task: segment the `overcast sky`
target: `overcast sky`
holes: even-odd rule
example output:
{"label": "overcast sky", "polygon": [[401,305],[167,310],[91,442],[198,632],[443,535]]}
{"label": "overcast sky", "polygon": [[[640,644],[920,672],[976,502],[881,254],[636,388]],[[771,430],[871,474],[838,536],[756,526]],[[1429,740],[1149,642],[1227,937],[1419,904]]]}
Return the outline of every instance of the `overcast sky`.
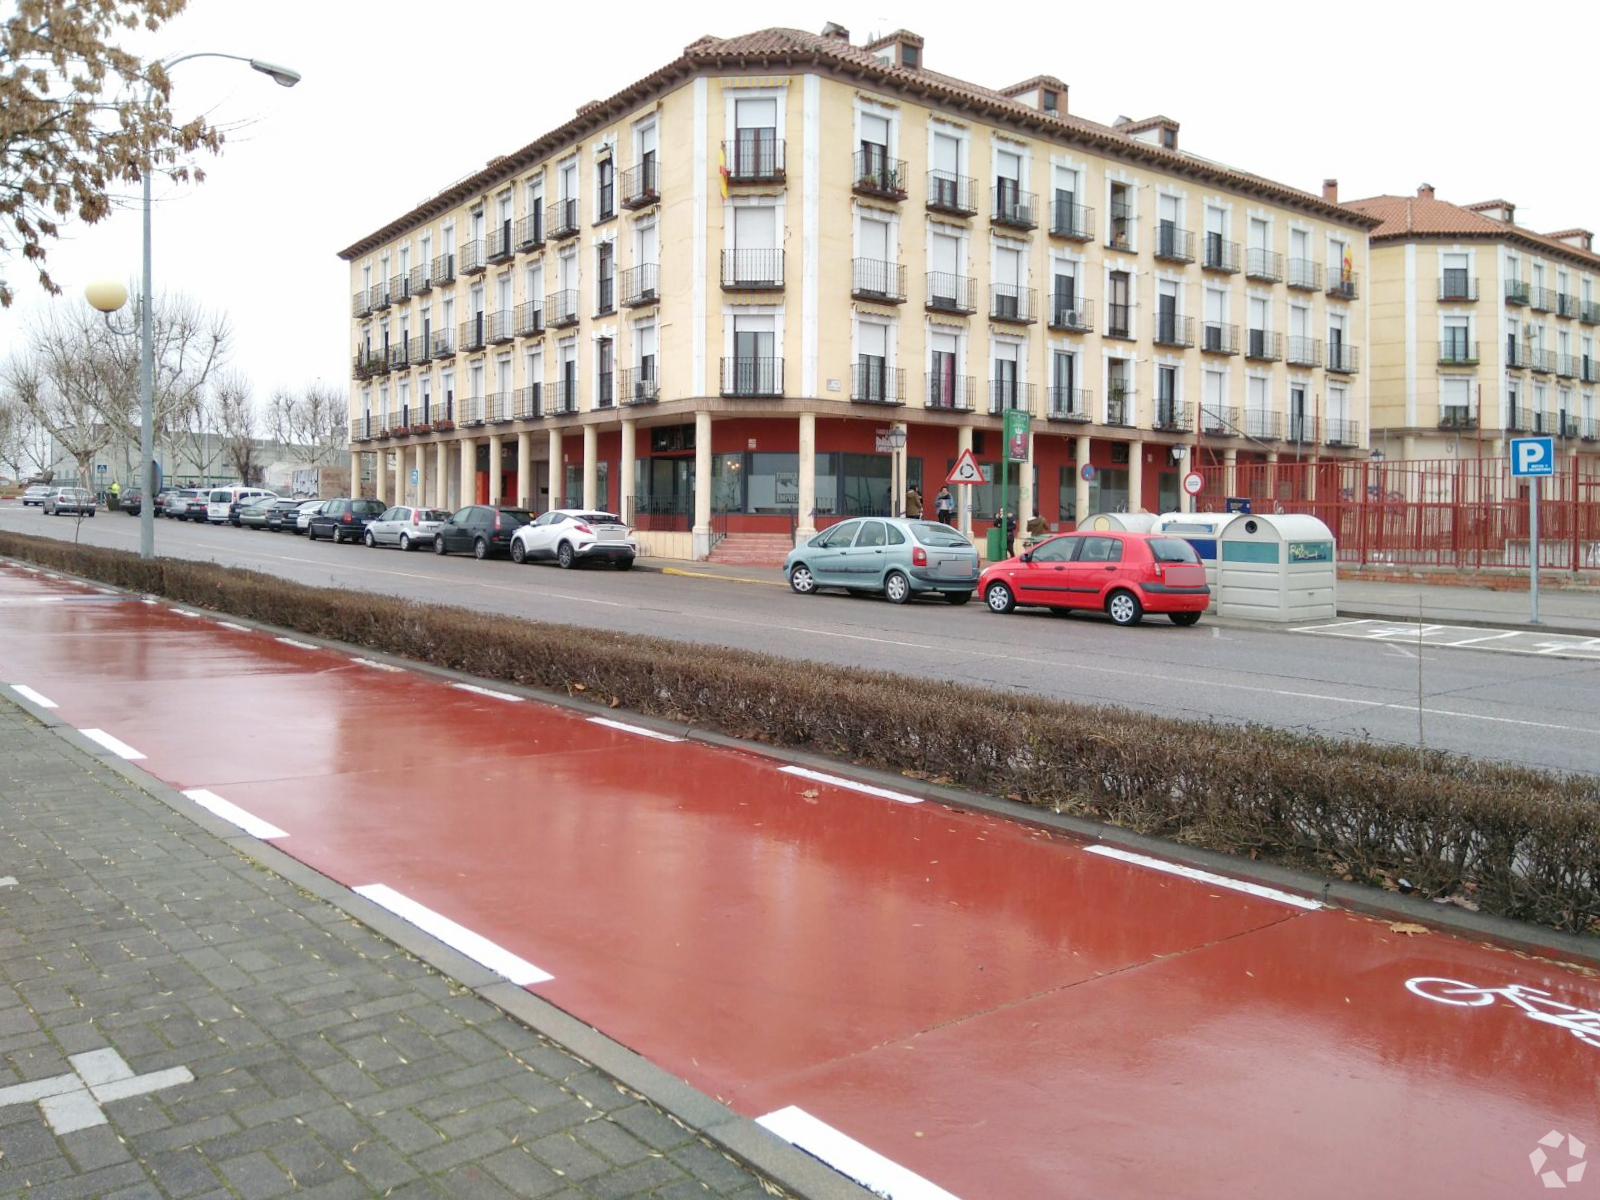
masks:
{"label": "overcast sky", "polygon": [[[190,0],[189,10],[148,42],[147,54],[226,51],[290,65],[305,78],[288,91],[239,63],[200,59],[174,69],[174,109],[181,117],[203,111],[232,131],[200,187],[157,188],[152,275],[158,290],[181,290],[229,313],[236,332],[232,364],[252,380],[257,395],[318,380],[349,387],[349,274],[336,252],[454,181],[568,120],[581,102],[605,97],[668,62],[701,34],[728,36],[779,23],[817,32],[828,19],[849,27],[854,41],[903,26],[924,35],[928,68],[996,88],[1045,72],[1069,83],[1069,111],[1102,122],[1161,113],[1180,121],[1185,150],[1307,190],[1337,176],[1345,200],[1433,183],[1440,198],[1462,204],[1502,196],[1518,205],[1518,221],[1540,230],[1600,226],[1600,170],[1591,137],[1594,85],[1584,50],[1564,51],[1563,37],[1589,44],[1593,8],[1573,2],[1536,5],[1521,30],[1514,12],[1489,20],[1487,6],[1354,1],[1328,10],[1273,2],[1022,5],[1006,16],[972,3],[724,3],[537,4],[522,0],[479,0],[462,6],[402,0]],[[50,268],[65,293],[57,303],[82,303],[82,284],[104,274],[132,280],[139,267],[139,215],[136,202],[95,227],[73,227],[50,251]],[[0,261],[19,298],[0,318],[0,346],[10,345],[43,298],[24,263]]]}

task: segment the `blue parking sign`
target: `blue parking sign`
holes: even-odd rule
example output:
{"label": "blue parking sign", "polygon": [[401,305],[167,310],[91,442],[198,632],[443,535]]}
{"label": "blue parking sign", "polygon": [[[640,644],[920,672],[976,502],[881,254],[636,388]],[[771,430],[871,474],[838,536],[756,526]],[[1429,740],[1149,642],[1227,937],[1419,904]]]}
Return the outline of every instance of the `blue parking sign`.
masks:
{"label": "blue parking sign", "polygon": [[1554,475],[1555,459],[1553,437],[1535,437],[1513,438],[1510,443],[1513,477],[1550,477]]}

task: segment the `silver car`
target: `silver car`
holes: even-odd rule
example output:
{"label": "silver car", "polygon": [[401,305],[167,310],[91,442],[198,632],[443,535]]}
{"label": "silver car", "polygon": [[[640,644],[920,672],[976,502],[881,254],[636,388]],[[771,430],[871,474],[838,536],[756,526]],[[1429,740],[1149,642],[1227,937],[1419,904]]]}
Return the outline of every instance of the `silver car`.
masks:
{"label": "silver car", "polygon": [[824,530],[788,554],[784,569],[794,593],[809,595],[821,588],[842,588],[853,594],[881,593],[892,603],[901,604],[919,595],[936,595],[957,606],[969,602],[979,578],[978,551],[959,531],[944,524],[922,520],[873,517],[844,520]]}
{"label": "silver car", "polygon": [[59,515],[67,513],[92,517],[96,514],[97,502],[94,494],[86,489],[73,487],[59,487],[53,489],[43,502],[43,511],[45,515]]}
{"label": "silver car", "polygon": [[[310,500],[303,503],[298,510],[293,525],[293,531],[297,534],[306,534],[311,517],[319,511],[326,502],[321,500]],[[285,528],[290,528],[290,523],[286,521]]]}
{"label": "silver car", "polygon": [[49,485],[37,484],[28,486],[22,496],[22,502],[24,506],[34,505],[43,506],[46,499],[55,489]]}
{"label": "silver car", "polygon": [[369,523],[364,534],[364,543],[369,547],[395,545],[407,552],[417,546],[431,546],[437,529],[453,515],[446,510],[412,506],[393,506]]}

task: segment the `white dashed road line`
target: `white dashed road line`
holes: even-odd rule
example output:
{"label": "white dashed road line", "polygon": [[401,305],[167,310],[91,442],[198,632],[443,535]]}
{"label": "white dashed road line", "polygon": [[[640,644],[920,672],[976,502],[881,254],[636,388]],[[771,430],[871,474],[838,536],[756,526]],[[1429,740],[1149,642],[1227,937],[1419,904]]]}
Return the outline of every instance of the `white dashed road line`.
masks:
{"label": "white dashed road line", "polygon": [[79,731],[85,736],[115,754],[129,761],[143,760],[146,756],[104,731],[97,728],[87,728]]}
{"label": "white dashed road line", "polygon": [[866,784],[847,778],[819,772],[796,766],[781,767],[779,772],[822,783],[905,804],[921,804],[923,798]]}
{"label": "white dashed road line", "polygon": [[550,981],[553,976],[500,946],[385,885],[374,884],[355,887],[355,892],[421,929],[462,954],[521,986]]}
{"label": "white dashed road line", "polygon": [[757,1118],[757,1123],[784,1140],[812,1155],[886,1200],[959,1200],[953,1194],[889,1159],[794,1105]]}
{"label": "white dashed road line", "polygon": [[456,689],[483,696],[511,702],[522,702],[523,697],[475,685],[456,682],[450,685]]}
{"label": "white dashed road line", "polygon": [[11,689],[19,695],[42,708],[51,709],[58,708],[57,704],[33,689],[22,684],[11,684]]}
{"label": "white dashed road line", "polygon": [[621,731],[665,742],[682,742],[682,738],[641,727],[610,719],[596,716],[587,718],[589,722]]}
{"label": "white dashed road line", "polygon": [[1085,846],[1087,852],[1146,868],[1167,873],[1211,886],[1224,888],[1308,910],[1317,910],[1323,907],[1318,901],[1266,886],[1235,879],[1104,845]]}
{"label": "white dashed road line", "polygon": [[213,792],[203,789],[191,789],[181,793],[187,798],[250,835],[263,840],[285,838],[289,836],[287,832],[227,801]]}

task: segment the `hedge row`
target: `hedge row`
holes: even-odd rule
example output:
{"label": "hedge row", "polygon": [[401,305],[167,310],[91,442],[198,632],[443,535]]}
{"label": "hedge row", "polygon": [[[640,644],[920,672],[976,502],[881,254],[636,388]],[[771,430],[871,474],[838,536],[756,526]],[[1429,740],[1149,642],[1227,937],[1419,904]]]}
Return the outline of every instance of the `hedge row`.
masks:
{"label": "hedge row", "polygon": [[1182,842],[1376,884],[1404,875],[1424,894],[1470,896],[1480,910],[1576,932],[1600,934],[1600,778],[1559,775],[1452,755],[1262,728],[1182,720],[708,646],[531,621],[365,593],[309,587],[238,569],[172,559],[144,562],[131,553],[0,533],[0,554],[138,591],[484,677],[613,703],[634,712],[972,789]]}

